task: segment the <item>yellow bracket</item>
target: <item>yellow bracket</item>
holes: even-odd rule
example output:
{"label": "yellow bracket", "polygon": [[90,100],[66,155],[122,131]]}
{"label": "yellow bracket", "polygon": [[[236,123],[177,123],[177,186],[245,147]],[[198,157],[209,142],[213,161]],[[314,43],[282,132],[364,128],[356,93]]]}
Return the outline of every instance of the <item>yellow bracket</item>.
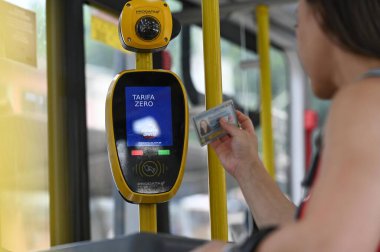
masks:
{"label": "yellow bracket", "polygon": [[153,60],[152,53],[136,53],[136,69],[139,70],[152,70],[153,68]]}
{"label": "yellow bracket", "polygon": [[157,215],[156,204],[139,204],[140,226],[140,232],[142,232],[157,233]]}

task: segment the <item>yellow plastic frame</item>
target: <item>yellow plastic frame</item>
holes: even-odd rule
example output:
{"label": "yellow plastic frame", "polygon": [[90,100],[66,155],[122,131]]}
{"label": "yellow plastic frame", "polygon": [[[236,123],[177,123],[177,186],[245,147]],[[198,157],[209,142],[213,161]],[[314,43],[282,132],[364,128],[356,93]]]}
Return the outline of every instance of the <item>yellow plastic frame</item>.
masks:
{"label": "yellow plastic frame", "polygon": [[[179,77],[174,72],[163,70],[127,70],[121,72],[114,77],[108,91],[106,101],[106,126],[107,140],[108,154],[113,175],[114,180],[117,186],[119,191],[124,198],[131,202],[138,203],[159,203],[167,201],[175,195],[181,184],[184,172],[186,161],[188,146],[189,114],[188,109],[188,102],[185,89]],[[120,78],[125,74],[131,73],[132,72],[162,72],[171,74],[176,78],[181,87],[181,89],[184,95],[185,113],[185,139],[183,149],[181,165],[178,177],[172,189],[168,192],[157,194],[142,194],[134,192],[130,189],[124,178],[119,164],[119,160],[116,148],[113,125],[112,106],[113,97],[115,88]]]}

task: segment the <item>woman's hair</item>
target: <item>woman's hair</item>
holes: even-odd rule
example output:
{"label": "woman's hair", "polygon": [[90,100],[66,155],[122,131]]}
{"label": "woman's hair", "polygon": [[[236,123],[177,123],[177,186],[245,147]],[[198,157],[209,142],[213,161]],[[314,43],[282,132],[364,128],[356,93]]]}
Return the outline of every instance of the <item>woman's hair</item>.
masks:
{"label": "woman's hair", "polygon": [[346,49],[354,53],[374,58],[380,58],[380,0],[306,0],[306,1],[316,13],[319,21],[320,20],[322,29],[333,39]]}

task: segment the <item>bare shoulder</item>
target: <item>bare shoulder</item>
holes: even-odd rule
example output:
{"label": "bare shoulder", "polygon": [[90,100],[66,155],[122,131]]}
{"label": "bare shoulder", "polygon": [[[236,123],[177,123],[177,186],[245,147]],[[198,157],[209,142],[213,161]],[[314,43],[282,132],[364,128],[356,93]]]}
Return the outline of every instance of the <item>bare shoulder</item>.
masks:
{"label": "bare shoulder", "polygon": [[344,112],[349,109],[356,111],[359,111],[363,109],[377,109],[380,104],[380,78],[374,78],[370,79],[366,79],[351,85],[343,89],[337,93],[333,100],[332,105],[332,110],[339,110],[339,112]]}
{"label": "bare shoulder", "polygon": [[[329,230],[327,237],[334,237],[333,243],[339,248],[330,251],[374,251],[379,242],[380,230],[380,201],[374,199],[380,194],[380,184],[378,180],[380,173],[380,79],[368,79],[355,84],[340,91],[333,99],[324,134],[323,143],[324,147],[321,162],[321,171],[313,192],[313,197],[309,205],[309,216],[317,216],[318,222],[311,222],[316,226],[321,225],[325,230]],[[360,229],[361,241],[356,243],[358,232]],[[326,211],[327,205],[330,211]]]}
{"label": "bare shoulder", "polygon": [[376,156],[380,156],[380,94],[380,78],[373,78],[364,80],[343,89],[333,99],[325,131],[325,141],[326,147],[332,146],[331,151],[336,155],[341,155],[345,157],[351,153],[355,156],[360,156],[360,153],[374,154],[373,150],[379,151]]}

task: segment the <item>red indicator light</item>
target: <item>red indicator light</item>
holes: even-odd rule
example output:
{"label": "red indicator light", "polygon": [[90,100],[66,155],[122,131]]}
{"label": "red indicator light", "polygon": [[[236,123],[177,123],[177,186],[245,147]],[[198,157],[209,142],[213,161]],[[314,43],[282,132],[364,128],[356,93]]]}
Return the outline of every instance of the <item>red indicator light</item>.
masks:
{"label": "red indicator light", "polygon": [[143,156],[144,152],[143,154],[143,150],[132,150],[131,154],[133,155],[131,156]]}

